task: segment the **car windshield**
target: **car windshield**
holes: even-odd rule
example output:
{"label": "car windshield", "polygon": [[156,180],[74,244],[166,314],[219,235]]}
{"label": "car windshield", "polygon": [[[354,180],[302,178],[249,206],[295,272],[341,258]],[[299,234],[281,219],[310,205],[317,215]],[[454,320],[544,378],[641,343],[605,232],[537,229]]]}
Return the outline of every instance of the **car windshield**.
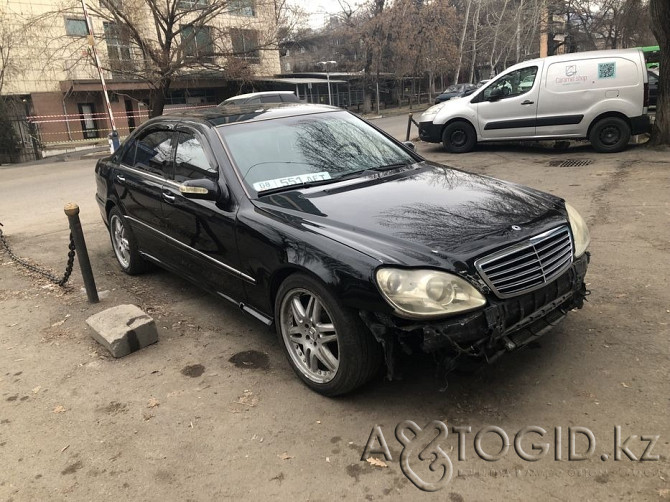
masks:
{"label": "car windshield", "polygon": [[328,183],[371,170],[381,170],[416,163],[415,159],[406,151],[365,122],[346,112],[332,112],[289,117],[231,126],[220,126],[219,131],[227,146],[241,177],[247,186],[259,193],[287,189],[300,185]]}
{"label": "car windshield", "polygon": [[455,84],[446,88],[443,92],[444,93],[459,92],[460,90],[460,86]]}

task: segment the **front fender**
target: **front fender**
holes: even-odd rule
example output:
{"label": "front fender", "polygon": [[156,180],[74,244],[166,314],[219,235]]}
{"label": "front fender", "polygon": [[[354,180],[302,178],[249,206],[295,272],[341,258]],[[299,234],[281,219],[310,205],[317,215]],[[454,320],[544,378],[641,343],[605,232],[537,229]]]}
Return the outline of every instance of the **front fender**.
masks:
{"label": "front fender", "polygon": [[276,215],[253,209],[246,208],[238,213],[238,251],[243,260],[243,272],[254,278],[257,283],[245,285],[248,304],[265,314],[273,318],[275,295],[282,281],[291,274],[300,272],[313,276],[333,292],[346,307],[375,311],[392,312],[391,308],[381,297],[374,284],[373,273],[380,262],[364,253],[311,230],[307,225],[289,223]]}

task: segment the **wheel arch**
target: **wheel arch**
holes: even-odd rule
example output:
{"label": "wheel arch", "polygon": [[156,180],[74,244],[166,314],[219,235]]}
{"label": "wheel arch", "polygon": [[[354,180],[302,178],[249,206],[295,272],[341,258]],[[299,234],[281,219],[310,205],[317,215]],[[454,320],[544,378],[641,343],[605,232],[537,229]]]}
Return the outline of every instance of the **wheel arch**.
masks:
{"label": "wheel arch", "polygon": [[334,281],[334,277],[331,273],[330,277],[323,277],[311,270],[295,263],[287,263],[286,265],[274,271],[269,280],[269,304],[272,310],[271,315],[275,316],[275,304],[278,293],[282,283],[291,276],[297,274],[303,274],[308,276],[322,284],[325,288],[329,286],[329,281]]}
{"label": "wheel arch", "polygon": [[112,209],[118,206],[117,205],[114,201],[108,199],[105,204],[105,212],[107,219],[108,222],[109,220],[109,215]]}
{"label": "wheel arch", "polygon": [[600,114],[593,119],[589,125],[586,136],[588,138],[590,137],[593,127],[601,120],[607,118],[619,118],[624,120],[628,125],[632,129],[630,120],[628,116],[621,112],[615,111],[609,111]]}
{"label": "wheel arch", "polygon": [[444,134],[444,130],[451,124],[457,122],[465,122],[474,128],[475,134],[478,134],[475,124],[473,124],[471,120],[465,117],[459,116],[450,119],[441,126],[440,133],[440,138]]}

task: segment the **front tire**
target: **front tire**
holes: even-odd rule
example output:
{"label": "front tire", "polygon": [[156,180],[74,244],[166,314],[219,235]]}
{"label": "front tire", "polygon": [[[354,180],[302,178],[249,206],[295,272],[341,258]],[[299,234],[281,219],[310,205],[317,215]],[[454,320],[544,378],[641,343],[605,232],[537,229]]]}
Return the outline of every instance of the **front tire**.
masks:
{"label": "front tire", "polygon": [[465,153],[473,150],[477,141],[476,132],[473,126],[466,122],[462,121],[457,121],[448,125],[444,130],[442,136],[442,143],[445,150],[451,153]]}
{"label": "front tire", "polygon": [[630,139],[631,133],[630,127],[626,121],[618,117],[607,117],[600,120],[593,126],[589,135],[589,140],[595,150],[601,153],[614,153],[622,151],[627,146]]}
{"label": "front tire", "polygon": [[118,209],[114,206],[109,213],[109,230],[112,246],[117,260],[123,271],[129,275],[133,275],[143,273],[149,269],[149,265],[142,257],[139,252],[136,240],[132,231]]}
{"label": "front tire", "polygon": [[362,386],[378,372],[382,361],[381,347],[356,313],[344,307],[320,282],[305,274],[294,274],[285,280],[280,287],[275,302],[275,322],[280,343],[291,366],[300,379],[314,391],[327,396],[341,395]]}

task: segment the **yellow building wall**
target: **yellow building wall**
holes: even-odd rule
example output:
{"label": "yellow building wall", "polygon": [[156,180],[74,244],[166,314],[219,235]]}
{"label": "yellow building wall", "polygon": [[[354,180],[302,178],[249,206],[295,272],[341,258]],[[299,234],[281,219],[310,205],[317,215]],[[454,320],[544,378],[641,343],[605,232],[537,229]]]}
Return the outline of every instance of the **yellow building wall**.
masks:
{"label": "yellow building wall", "polygon": [[[67,36],[65,29],[65,19],[69,17],[84,19],[80,1],[66,0],[4,0],[0,6],[3,26],[1,30],[12,33],[12,66],[4,83],[2,94],[27,94],[53,92],[62,92],[60,81],[95,79],[99,76],[89,55],[86,37]],[[244,17],[221,13],[211,24],[217,28],[238,27],[258,30],[261,37],[270,37],[275,31],[272,3],[265,0],[256,0],[256,17]],[[260,50],[260,63],[249,65],[256,76],[269,76],[280,72],[279,55],[278,50]],[[91,11],[99,56],[103,63],[108,59],[102,19],[95,17]],[[151,31],[153,22],[147,10],[138,7],[135,13],[137,24]],[[99,0],[87,0],[88,9],[99,8]],[[123,0],[128,5],[133,2],[143,5],[142,0]],[[111,82],[115,80],[109,71],[104,76]]]}

